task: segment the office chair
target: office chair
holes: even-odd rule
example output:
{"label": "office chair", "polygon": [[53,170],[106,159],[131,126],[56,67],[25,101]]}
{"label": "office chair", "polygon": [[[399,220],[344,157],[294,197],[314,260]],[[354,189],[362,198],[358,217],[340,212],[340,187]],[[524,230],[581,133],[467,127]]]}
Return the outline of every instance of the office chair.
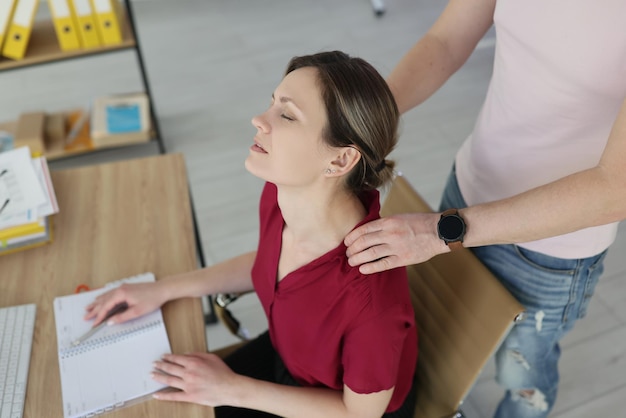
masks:
{"label": "office chair", "polygon": [[[467,248],[437,256],[426,262],[407,267],[412,300],[418,329],[419,343],[419,354],[417,366],[417,403],[414,418],[437,418],[462,417],[460,407],[481,371],[516,321],[522,319],[523,308],[483,264]],[[430,208],[401,174],[394,179],[381,210],[381,216],[411,212],[432,212]]]}
{"label": "office chair", "polygon": [[[463,418],[461,406],[481,371],[516,321],[522,320],[523,308],[480,261],[467,248],[437,256],[428,261],[407,267],[408,278],[419,336],[419,354],[417,366],[417,402],[414,418]],[[411,212],[432,212],[430,208],[402,175],[397,175],[382,205],[381,216]],[[245,343],[245,342],[216,351],[218,355],[224,356]],[[216,304],[216,310],[224,312],[225,307]]]}

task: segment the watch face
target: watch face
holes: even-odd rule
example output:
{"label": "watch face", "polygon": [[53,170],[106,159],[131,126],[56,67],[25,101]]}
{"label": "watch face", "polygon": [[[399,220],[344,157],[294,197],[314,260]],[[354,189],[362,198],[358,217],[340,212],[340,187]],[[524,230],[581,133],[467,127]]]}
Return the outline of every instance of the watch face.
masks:
{"label": "watch face", "polygon": [[460,240],[463,236],[465,228],[464,222],[459,216],[455,215],[446,216],[439,221],[438,227],[439,233],[442,238],[447,241],[456,241]]}

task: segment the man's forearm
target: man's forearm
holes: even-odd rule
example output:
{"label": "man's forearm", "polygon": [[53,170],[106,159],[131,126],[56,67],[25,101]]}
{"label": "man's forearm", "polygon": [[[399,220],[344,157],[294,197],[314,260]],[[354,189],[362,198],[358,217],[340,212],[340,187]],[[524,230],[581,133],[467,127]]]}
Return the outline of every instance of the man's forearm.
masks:
{"label": "man's forearm", "polygon": [[460,212],[469,226],[465,239],[465,245],[469,247],[495,244],[527,242],[561,235],[585,228],[615,222],[626,218],[626,194],[622,185],[600,167],[597,167],[571,175],[559,180],[512,197],[498,201],[469,207]]}

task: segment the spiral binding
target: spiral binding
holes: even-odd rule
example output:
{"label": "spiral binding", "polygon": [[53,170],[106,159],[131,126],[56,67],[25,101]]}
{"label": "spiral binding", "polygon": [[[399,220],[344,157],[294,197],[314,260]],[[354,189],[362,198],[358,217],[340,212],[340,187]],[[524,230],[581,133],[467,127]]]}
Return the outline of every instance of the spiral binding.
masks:
{"label": "spiral binding", "polygon": [[60,351],[60,359],[66,359],[107,346],[142,334],[160,326],[161,321],[154,321],[144,324],[140,327],[128,329],[115,334],[91,339],[77,346],[64,349]]}

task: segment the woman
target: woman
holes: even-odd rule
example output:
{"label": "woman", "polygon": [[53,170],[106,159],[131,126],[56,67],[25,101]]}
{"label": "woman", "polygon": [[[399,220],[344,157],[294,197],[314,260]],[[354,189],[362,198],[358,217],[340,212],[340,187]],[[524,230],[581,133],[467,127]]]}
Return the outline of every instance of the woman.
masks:
{"label": "woman", "polygon": [[366,276],[348,264],[343,239],[354,227],[379,217],[379,196],[376,189],[392,177],[393,162],[384,160],[396,143],[399,114],[393,97],[382,77],[366,62],[337,51],[293,58],[266,111],[251,120],[257,131],[245,164],[248,171],[267,181],[260,202],[260,237],[257,250],[205,269],[159,280],[154,284],[125,285],[94,300],[85,317],[100,322],[108,310],[119,302],[128,302],[129,309],[112,320],[122,322],[155,309],[174,298],[256,290],[268,318],[269,330],[224,361],[212,354],[168,355],[155,363],[154,379],[181,391],[155,394],[156,399],[184,401],[216,406],[216,417],[234,416],[347,417],[413,416],[414,403],[412,383],[417,355],[417,336],[404,268]]}

